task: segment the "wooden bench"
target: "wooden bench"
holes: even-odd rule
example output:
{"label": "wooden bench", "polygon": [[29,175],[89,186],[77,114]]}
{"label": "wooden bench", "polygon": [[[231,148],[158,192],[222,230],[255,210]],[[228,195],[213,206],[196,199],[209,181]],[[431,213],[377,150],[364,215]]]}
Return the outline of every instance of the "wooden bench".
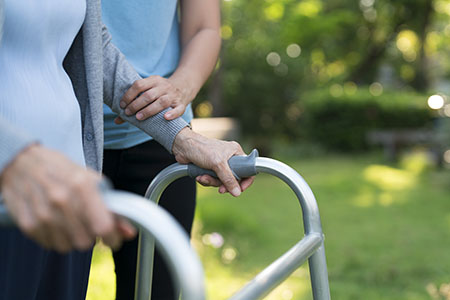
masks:
{"label": "wooden bench", "polygon": [[384,155],[387,159],[391,161],[395,161],[397,157],[399,149],[406,146],[419,145],[429,145],[432,149],[436,149],[437,144],[433,130],[419,129],[400,129],[396,130],[394,129],[392,130],[376,130],[370,131],[367,135],[367,139],[369,143],[373,145],[380,144],[383,146]]}

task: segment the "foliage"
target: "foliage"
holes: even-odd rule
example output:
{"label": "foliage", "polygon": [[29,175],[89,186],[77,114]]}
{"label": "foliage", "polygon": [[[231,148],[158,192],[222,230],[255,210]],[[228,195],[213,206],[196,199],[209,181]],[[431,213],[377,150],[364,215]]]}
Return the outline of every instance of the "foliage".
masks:
{"label": "foliage", "polygon": [[[253,138],[256,144],[263,144],[269,138],[298,139],[298,123],[299,113],[295,107],[304,94],[328,90],[330,86],[350,84],[360,89],[375,83],[381,85],[382,89],[396,91],[400,94],[415,90],[425,94],[450,92],[444,83],[450,78],[450,60],[447,53],[450,49],[449,0],[361,0],[357,1],[337,0],[223,0],[222,34],[223,40],[223,49],[218,68],[215,84],[209,86],[208,91],[199,97],[197,104],[206,102],[216,106],[218,94],[223,107],[219,114],[235,117],[243,124],[244,135]],[[391,97],[393,102],[403,96],[399,95]]]}
{"label": "foliage", "polygon": [[328,91],[320,91],[306,94],[302,96],[303,100],[298,104],[302,113],[299,123],[307,139],[320,143],[329,149],[336,150],[362,150],[368,148],[367,135],[371,130],[394,129],[415,129],[431,127],[434,116],[433,112],[427,107],[423,96],[415,93],[404,93],[386,92],[378,96],[374,96],[366,89],[361,89],[350,95],[344,94],[333,97],[329,95]]}

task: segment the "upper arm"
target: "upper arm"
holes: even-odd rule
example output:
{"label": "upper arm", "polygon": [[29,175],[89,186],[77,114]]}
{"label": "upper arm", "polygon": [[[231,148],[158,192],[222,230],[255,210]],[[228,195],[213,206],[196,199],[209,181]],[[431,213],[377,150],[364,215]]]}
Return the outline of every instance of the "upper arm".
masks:
{"label": "upper arm", "polygon": [[180,0],[180,21],[181,41],[183,46],[185,46],[193,36],[201,30],[208,29],[214,30],[220,32],[220,0]]}

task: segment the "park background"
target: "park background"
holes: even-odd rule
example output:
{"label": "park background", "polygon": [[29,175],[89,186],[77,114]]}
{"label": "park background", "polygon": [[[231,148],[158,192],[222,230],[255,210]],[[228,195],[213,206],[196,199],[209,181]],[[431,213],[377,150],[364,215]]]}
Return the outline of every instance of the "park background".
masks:
{"label": "park background", "polygon": [[[263,155],[280,160],[296,169],[310,185],[317,199],[323,223],[332,299],[450,299],[450,124],[450,98],[450,0],[229,0],[222,2],[222,51],[214,74],[194,102],[196,118],[226,117],[231,119],[211,119],[231,127],[224,137],[236,138],[248,152],[254,147]],[[303,235],[301,212],[293,193],[276,178],[260,175],[252,188],[238,198],[219,194],[213,189],[198,187],[198,201],[192,243],[204,263],[209,299],[227,299],[247,281],[296,243]],[[88,300],[114,300],[114,271],[109,249],[98,243],[94,254]],[[266,299],[295,300],[312,299],[307,266],[303,266]]]}

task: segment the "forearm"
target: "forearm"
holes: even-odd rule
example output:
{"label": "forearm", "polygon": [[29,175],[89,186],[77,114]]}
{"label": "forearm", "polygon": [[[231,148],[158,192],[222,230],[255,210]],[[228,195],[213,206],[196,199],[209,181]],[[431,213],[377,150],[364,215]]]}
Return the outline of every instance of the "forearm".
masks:
{"label": "forearm", "polygon": [[180,62],[176,70],[169,79],[173,84],[181,89],[186,101],[191,102],[195,97],[215,67],[220,49],[221,41],[220,35],[218,30],[211,28],[204,28],[197,32],[183,47]]}

